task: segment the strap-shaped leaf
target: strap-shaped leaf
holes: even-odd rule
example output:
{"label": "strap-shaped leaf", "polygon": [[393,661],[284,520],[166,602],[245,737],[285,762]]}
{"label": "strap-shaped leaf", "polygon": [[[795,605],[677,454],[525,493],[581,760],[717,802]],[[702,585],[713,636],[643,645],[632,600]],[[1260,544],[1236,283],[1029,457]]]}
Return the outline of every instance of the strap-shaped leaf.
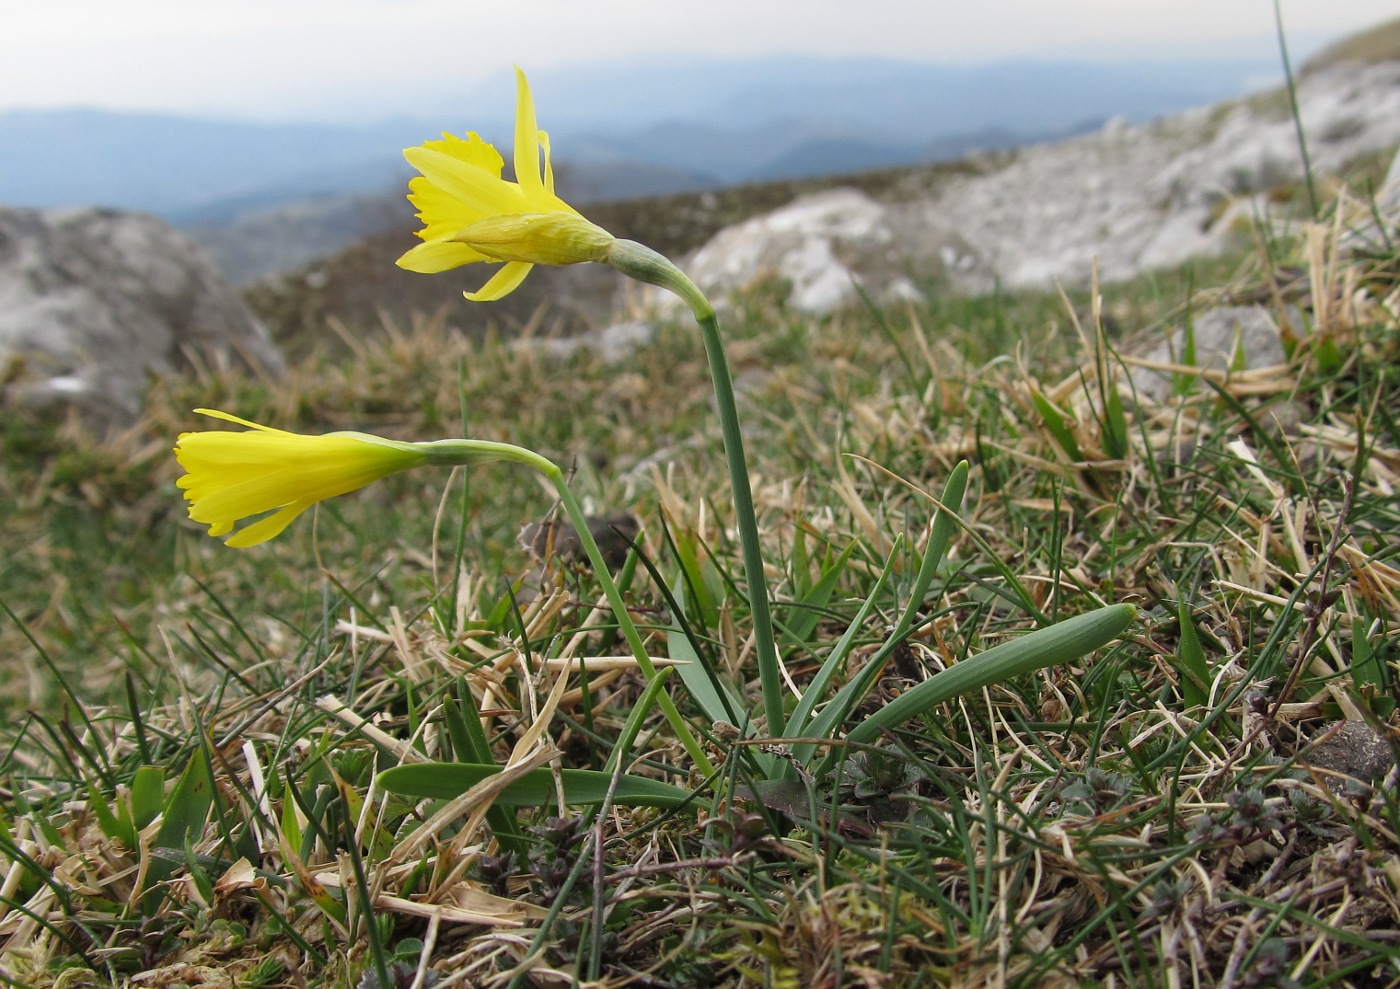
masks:
{"label": "strap-shaped leaf", "polygon": [[667,653],[669,658],[678,661],[677,672],[688,691],[710,721],[727,721],[743,729],[747,716],[746,708],[734,691],[696,650],[688,637],[679,629],[673,628],[667,632]]}
{"label": "strap-shaped leaf", "polygon": [[[389,793],[416,798],[449,799],[457,797],[489,777],[502,772],[499,766],[462,763],[420,763],[400,766],[383,771],[378,778],[378,785]],[[693,796],[690,792],[667,783],[642,777],[624,775],[619,778],[613,797],[613,804],[673,808],[685,803]],[[495,798],[497,805],[544,807],[556,801],[555,775],[550,769],[540,768],[527,773],[505,787]],[[598,771],[565,769],[560,771],[566,803],[570,805],[595,805],[603,802],[612,783],[612,774]]]}
{"label": "strap-shaped leaf", "polygon": [[847,737],[851,743],[868,743],[878,738],[882,729],[891,729],[949,699],[1039,669],[1073,661],[1105,645],[1125,630],[1137,613],[1131,604],[1118,604],[1067,619],[1049,627],[1039,629],[988,650],[940,672],[905,692],[859,724]]}

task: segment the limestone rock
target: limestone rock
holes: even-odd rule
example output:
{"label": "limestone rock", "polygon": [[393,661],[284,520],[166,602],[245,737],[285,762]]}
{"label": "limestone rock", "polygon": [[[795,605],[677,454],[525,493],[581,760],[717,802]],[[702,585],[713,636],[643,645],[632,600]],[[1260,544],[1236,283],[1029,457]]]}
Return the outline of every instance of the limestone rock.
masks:
{"label": "limestone rock", "polygon": [[1379,200],[1381,207],[1387,214],[1392,215],[1400,214],[1400,151],[1397,151],[1383,180],[1380,190]]}
{"label": "limestone rock", "polygon": [[74,407],[93,425],[114,429],[136,419],[148,378],[195,366],[241,365],[276,374],[284,368],[283,358],[265,329],[200,249],[156,217],[92,208],[36,211],[0,207],[0,405],[48,413]]}
{"label": "limestone rock", "polygon": [[1375,193],[1375,210],[1373,215],[1365,221],[1343,233],[1343,245],[1348,251],[1369,253],[1389,251],[1391,245],[1400,233],[1400,151],[1396,152],[1386,173]]}
{"label": "limestone rock", "polygon": [[[717,306],[723,304],[731,293],[748,292],[767,282],[786,285],[786,305],[793,310],[818,315],[857,303],[863,290],[877,302],[923,298],[916,280],[953,279],[967,282],[986,274],[976,255],[959,235],[928,220],[920,210],[894,209],[854,189],[838,188],[802,197],[786,206],[721,231],[684,264],[686,271]],[[656,302],[665,311],[677,306],[663,295]]]}
{"label": "limestone rock", "polygon": [[[1234,365],[1236,357],[1247,370],[1284,363],[1286,358],[1278,327],[1269,310],[1259,306],[1222,306],[1199,315],[1192,320],[1196,368],[1224,371]],[[1172,383],[1171,374],[1137,366],[1131,372],[1134,388],[1139,396],[1161,401],[1170,394]],[[1157,363],[1184,364],[1185,330],[1179,327],[1173,331],[1169,340],[1140,355],[1143,359]]]}
{"label": "limestone rock", "polygon": [[[1088,280],[1095,257],[1105,280],[1121,280],[1153,268],[1178,264],[1192,256],[1217,252],[1246,237],[1253,217],[1269,215],[1268,192],[1303,180],[1295,127],[1280,94],[1195,110],[1134,128],[1115,121],[1094,135],[1023,150],[1006,168],[988,175],[959,178],[940,191],[931,211],[938,221],[960,232],[991,264],[1006,285],[1047,286],[1057,280],[1081,285]],[[1315,172],[1338,171],[1358,157],[1400,144],[1400,62],[1341,63],[1305,76],[1299,84],[1300,109]]]}

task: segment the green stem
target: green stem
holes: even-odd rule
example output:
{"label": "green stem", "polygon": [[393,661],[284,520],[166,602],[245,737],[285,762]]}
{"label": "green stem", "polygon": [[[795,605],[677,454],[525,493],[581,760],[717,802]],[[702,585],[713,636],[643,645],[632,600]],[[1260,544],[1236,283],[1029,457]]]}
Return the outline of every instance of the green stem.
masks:
{"label": "green stem", "polygon": [[[648,683],[656,679],[657,671],[646,650],[641,636],[591,532],[586,516],[568,486],[562,470],[551,461],[530,450],[510,444],[473,440],[442,440],[416,445],[427,450],[429,463],[460,465],[490,460],[504,460],[519,463],[539,471],[553,484],[564,509],[576,531],[621,630]],[[667,693],[661,690],[658,700],[663,713],[675,734],[700,771],[708,777],[715,769]]]}
{"label": "green stem", "polygon": [[670,290],[688,304],[700,326],[714,390],[727,462],[749,598],[768,735],[781,736],[785,731],[784,691],[773,628],[755,510],[732,381],[714,309],[697,286],[667,258],[642,245],[620,239],[613,247],[607,261],[626,275]]}
{"label": "green stem", "polygon": [[711,371],[727,461],[746,577],[749,588],[750,607],[756,642],[756,650],[769,736],[781,736],[785,729],[783,686],[772,623],[765,571],[752,492],[731,378],[715,315],[702,317],[697,314]]}
{"label": "green stem", "polygon": [[[658,675],[617,586],[592,534],[586,518],[567,485],[561,471],[556,466],[549,476],[576,531],[632,652],[649,683]],[[667,692],[661,691],[657,696],[662,711],[673,731],[702,774],[709,776],[715,769]]]}

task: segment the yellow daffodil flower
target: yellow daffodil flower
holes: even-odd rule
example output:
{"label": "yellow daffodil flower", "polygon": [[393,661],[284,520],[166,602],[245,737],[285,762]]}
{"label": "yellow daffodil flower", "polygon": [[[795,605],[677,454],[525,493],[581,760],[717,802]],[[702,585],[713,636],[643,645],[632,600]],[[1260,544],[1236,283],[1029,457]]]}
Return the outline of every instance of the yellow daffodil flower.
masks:
{"label": "yellow daffodil flower", "polygon": [[411,180],[409,197],[425,227],[417,234],[424,242],[398,258],[398,266],[421,273],[435,273],[476,262],[505,264],[479,291],[464,293],[470,301],[492,301],[503,297],[519,286],[534,264],[556,265],[606,260],[615,239],[556,196],[547,133],[538,129],[532,96],[524,73],[517,68],[517,103],[514,145],[515,182],[502,179],[503,159],[493,146],[471,131],[465,139],[450,135],[403,152],[408,162],[422,174]]}
{"label": "yellow daffodil flower", "polygon": [[189,518],[208,526],[211,536],[222,536],[232,531],[237,521],[268,512],[274,513],[240,529],[227,542],[231,547],[250,547],[278,535],[301,513],[316,502],[353,491],[387,475],[429,462],[430,453],[419,444],[397,442],[358,432],[336,432],[323,435],[302,435],[263,426],[217,410],[197,409],[199,413],[245,426],[248,432],[208,431],[182,433],[173,451],[186,474],[176,481],[190,503]]}

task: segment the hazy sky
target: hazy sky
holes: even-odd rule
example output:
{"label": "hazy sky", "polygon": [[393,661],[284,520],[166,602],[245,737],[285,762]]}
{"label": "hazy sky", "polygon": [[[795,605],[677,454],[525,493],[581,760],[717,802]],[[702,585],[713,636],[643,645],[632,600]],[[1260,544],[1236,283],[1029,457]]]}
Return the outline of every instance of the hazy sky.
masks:
{"label": "hazy sky", "polygon": [[[983,61],[1022,56],[1106,59],[1158,54],[1258,52],[1274,34],[1273,0],[683,0],[124,0],[22,0],[8,4],[0,28],[0,110],[80,105],[122,109],[196,112],[255,119],[411,115],[419,103],[460,91],[514,63],[536,70],[650,52],[746,55],[774,52],[884,56],[934,61]],[[1400,15],[1400,0],[1283,0],[1285,24],[1296,55],[1307,55],[1321,43]]]}

